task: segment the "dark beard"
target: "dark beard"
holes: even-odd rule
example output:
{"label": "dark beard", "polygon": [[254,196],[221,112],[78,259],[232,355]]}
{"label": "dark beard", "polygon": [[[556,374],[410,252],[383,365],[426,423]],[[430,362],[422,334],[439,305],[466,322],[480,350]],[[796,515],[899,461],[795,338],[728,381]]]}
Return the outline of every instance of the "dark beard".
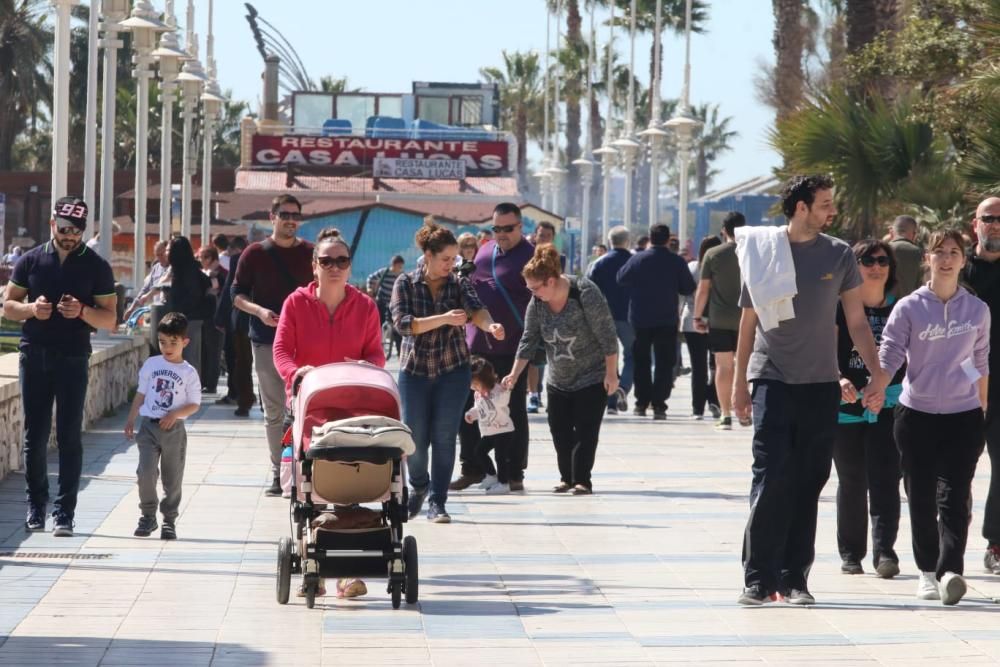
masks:
{"label": "dark beard", "polygon": [[64,239],[57,239],[56,242],[60,250],[62,250],[68,253],[78,248],[81,242],[80,240],[69,238]]}

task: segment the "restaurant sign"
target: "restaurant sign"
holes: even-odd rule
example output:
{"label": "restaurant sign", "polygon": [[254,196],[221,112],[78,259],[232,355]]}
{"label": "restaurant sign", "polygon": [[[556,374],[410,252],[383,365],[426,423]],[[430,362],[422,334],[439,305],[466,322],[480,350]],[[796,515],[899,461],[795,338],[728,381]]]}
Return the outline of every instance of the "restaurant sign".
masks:
{"label": "restaurant sign", "polygon": [[461,160],[427,159],[397,158],[375,158],[374,163],[373,175],[377,178],[392,178],[458,180],[464,179],[466,175],[465,163]]}

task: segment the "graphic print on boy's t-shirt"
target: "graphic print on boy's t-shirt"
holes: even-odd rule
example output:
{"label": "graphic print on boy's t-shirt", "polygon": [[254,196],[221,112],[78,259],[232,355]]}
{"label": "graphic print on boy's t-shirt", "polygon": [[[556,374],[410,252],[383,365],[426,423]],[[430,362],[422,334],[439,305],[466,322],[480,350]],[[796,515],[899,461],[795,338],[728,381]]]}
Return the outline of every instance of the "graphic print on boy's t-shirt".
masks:
{"label": "graphic print on boy's t-shirt", "polygon": [[164,410],[168,410],[172,407],[174,400],[175,381],[167,377],[160,376],[155,378],[155,386],[154,390],[155,396],[154,403],[157,408]]}

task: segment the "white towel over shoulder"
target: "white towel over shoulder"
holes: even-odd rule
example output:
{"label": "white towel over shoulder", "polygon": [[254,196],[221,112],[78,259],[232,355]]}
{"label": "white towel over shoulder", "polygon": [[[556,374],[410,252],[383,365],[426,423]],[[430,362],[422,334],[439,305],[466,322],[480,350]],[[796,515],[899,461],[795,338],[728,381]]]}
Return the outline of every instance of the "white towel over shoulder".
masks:
{"label": "white towel over shoulder", "polygon": [[764,331],[777,327],[781,321],[795,318],[792,298],[797,294],[796,275],[786,226],[744,227],[735,229],[736,249],[742,280],[748,289],[755,311]]}

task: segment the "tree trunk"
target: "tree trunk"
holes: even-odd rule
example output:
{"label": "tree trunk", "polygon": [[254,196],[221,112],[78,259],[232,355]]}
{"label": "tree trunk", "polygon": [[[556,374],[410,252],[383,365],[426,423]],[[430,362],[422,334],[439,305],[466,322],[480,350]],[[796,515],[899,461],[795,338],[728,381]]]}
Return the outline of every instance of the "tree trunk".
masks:
{"label": "tree trunk", "polygon": [[802,0],[772,0],[775,19],[773,42],[776,58],[776,63],[774,77],[777,108],[777,116],[779,120],[786,118],[794,112],[802,100],[803,96],[804,80],[802,62],[803,57],[804,39],[802,20]]}
{"label": "tree trunk", "polygon": [[695,164],[696,168],[696,193],[697,197],[702,197],[707,193],[708,175],[708,171],[709,167],[704,148],[700,147],[697,152]]}
{"label": "tree trunk", "polygon": [[[584,157],[594,161],[593,180],[591,187],[591,227],[601,228],[596,225],[601,209],[601,202],[603,182],[603,175],[601,162],[592,153]],[[592,90],[589,103],[590,107],[589,120],[592,150],[603,145],[604,131],[598,96]],[[597,238],[597,233],[590,238]]]}
{"label": "tree trunk", "polygon": [[526,160],[526,153],[528,141],[527,136],[528,121],[527,120],[527,110],[523,102],[518,107],[515,116],[515,139],[517,146],[517,173],[519,184],[519,188],[522,192],[527,191],[529,185],[527,177]]}
{"label": "tree trunk", "polygon": [[875,0],[847,0],[846,7],[847,37],[847,45],[848,53],[855,54],[874,39],[877,29]]}
{"label": "tree trunk", "polygon": [[[581,102],[583,81],[578,77],[574,76],[564,80],[566,115],[566,167],[569,172],[566,184],[566,197],[563,215],[580,215],[580,176],[578,168],[571,163],[580,158],[581,118]],[[577,0],[570,0],[566,3],[567,15],[567,35],[565,48],[578,54],[583,52],[585,46],[582,34],[582,21]]]}

